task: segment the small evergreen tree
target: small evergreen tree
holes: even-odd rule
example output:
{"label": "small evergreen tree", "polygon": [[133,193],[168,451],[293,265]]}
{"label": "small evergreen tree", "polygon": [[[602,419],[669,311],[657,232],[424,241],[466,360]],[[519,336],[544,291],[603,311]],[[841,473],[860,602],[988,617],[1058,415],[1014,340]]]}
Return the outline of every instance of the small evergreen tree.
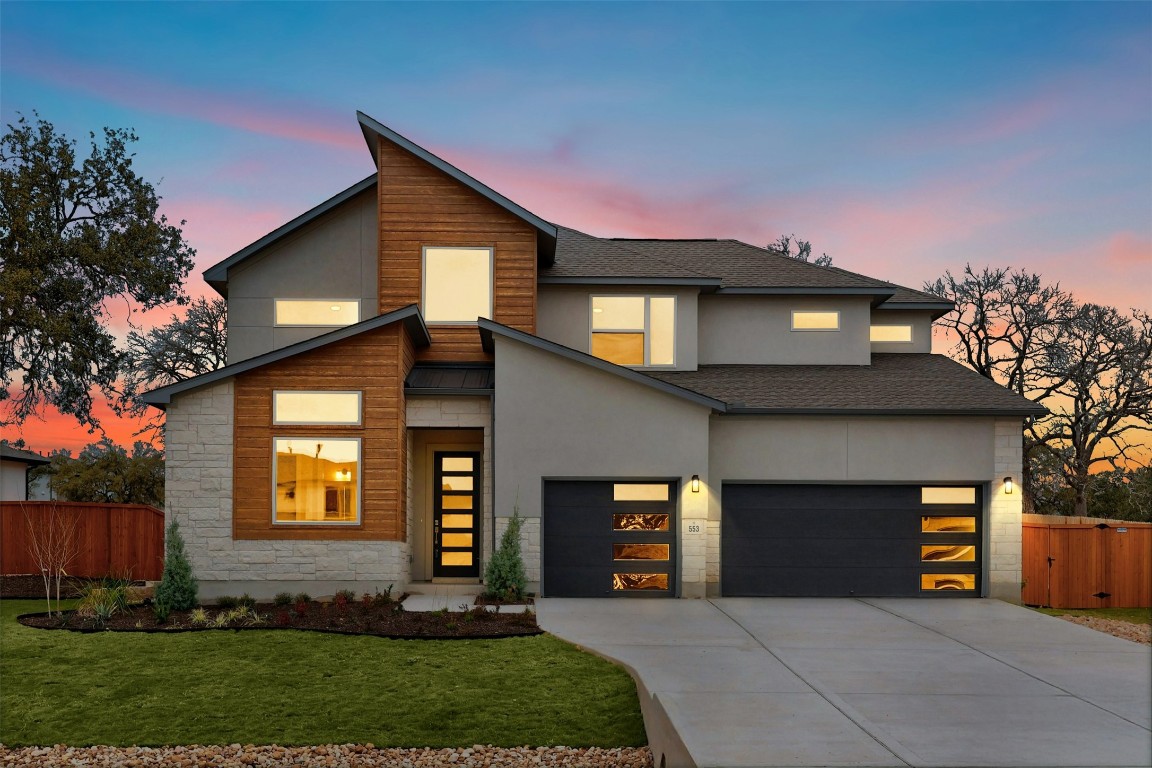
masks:
{"label": "small evergreen tree", "polygon": [[489,561],[485,570],[486,595],[493,598],[512,601],[521,599],[524,595],[526,588],[525,572],[520,543],[520,534],[523,521],[518,512],[518,507],[514,507],[514,511],[501,538],[499,546]]}
{"label": "small evergreen tree", "polygon": [[159,621],[164,622],[172,610],[190,610],[197,605],[198,586],[185,551],[185,545],[177,523],[174,519],[167,529],[165,559],[161,581],[156,590],[154,601],[154,610]]}

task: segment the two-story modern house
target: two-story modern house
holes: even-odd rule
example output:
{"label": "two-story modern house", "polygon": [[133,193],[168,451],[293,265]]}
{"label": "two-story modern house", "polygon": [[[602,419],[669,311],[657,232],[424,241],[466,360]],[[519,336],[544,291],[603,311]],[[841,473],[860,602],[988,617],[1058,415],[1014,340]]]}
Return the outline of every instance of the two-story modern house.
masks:
{"label": "two-story modern house", "polygon": [[930,350],[932,322],[952,308],[941,298],[835,268],[812,265],[734,240],[604,239],[548,222],[362,113],[358,120],[376,167],[374,174],[205,271],[206,281],[228,300],[229,363],[218,371],[153,391],[146,399],[167,411],[167,508],[182,527],[203,594],[356,591],[442,580],[476,583],[513,509],[525,518],[522,543],[532,587],[547,596],[982,596],[1019,599],[1021,419],[1044,410]]}

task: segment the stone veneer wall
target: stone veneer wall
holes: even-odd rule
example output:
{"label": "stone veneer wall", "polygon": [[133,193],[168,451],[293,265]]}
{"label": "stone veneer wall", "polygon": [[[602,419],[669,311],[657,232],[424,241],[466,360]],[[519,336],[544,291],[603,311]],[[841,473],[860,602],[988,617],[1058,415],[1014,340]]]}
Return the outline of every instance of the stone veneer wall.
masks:
{"label": "stone veneer wall", "polygon": [[179,522],[202,598],[246,593],[265,599],[280,591],[307,592],[314,596],[329,595],[341,589],[360,591],[383,590],[392,585],[401,590],[408,580],[408,544],[394,541],[232,540],[233,383],[229,380],[178,395],[168,407],[166,422],[166,515]]}
{"label": "stone veneer wall", "polygon": [[[1022,490],[1021,485],[1023,450],[1021,419],[1003,418],[995,421],[994,469],[988,519],[988,551],[986,555],[989,578],[988,596],[1015,603],[1021,603],[1022,559]],[[1012,477],[1016,487],[1013,494],[1004,494],[1003,481],[1004,477]]]}
{"label": "stone veneer wall", "polygon": [[[409,430],[409,445],[411,449],[411,429],[427,428],[483,429],[483,456],[482,479],[483,489],[481,535],[481,577],[492,550],[493,507],[492,503],[493,473],[492,430],[492,400],[487,397],[453,396],[439,397],[409,396],[406,402],[406,423]],[[411,475],[414,462],[409,460],[408,520],[411,526],[415,517]],[[502,529],[497,529],[497,541]]]}

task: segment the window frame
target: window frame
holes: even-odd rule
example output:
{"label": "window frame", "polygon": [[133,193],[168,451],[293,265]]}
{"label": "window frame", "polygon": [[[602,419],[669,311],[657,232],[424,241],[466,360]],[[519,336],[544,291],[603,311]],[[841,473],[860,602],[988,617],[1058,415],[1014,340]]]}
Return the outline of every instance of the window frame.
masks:
{"label": "window frame", "polygon": [[[363,426],[363,417],[364,399],[362,390],[320,390],[274,389],[272,395],[272,426]],[[353,394],[357,396],[357,421],[321,421],[317,420],[283,421],[277,419],[277,408],[276,397],[281,394],[307,395],[318,394],[322,395],[331,394],[349,395]]]}
{"label": "window frame", "polygon": [[427,326],[477,326],[476,318],[470,321],[464,320],[430,320],[425,316],[427,303],[428,285],[427,254],[429,250],[454,250],[487,251],[489,259],[488,264],[489,277],[488,288],[488,306],[487,313],[483,316],[488,319],[493,319],[495,298],[495,245],[480,246],[472,245],[422,245],[421,250],[421,283],[420,304],[421,314]]}
{"label": "window frame", "polygon": [[[595,334],[624,333],[641,333],[643,337],[644,363],[639,364],[624,364],[612,363],[629,368],[642,368],[671,369],[676,367],[678,356],[678,319],[679,315],[678,296],[674,294],[623,294],[602,293],[598,294],[589,294],[588,309],[588,353],[595,357],[592,344]],[[644,322],[644,329],[595,328],[595,301],[602,298],[630,298],[643,300],[644,304],[643,314]],[[652,332],[651,299],[672,299],[672,363],[651,364],[651,338]]]}
{"label": "window frame", "polygon": [[[362,320],[361,306],[362,302],[360,298],[301,298],[279,297],[273,299],[273,327],[282,328],[339,328],[354,325]],[[356,319],[351,322],[330,323],[326,324],[304,323],[279,323],[279,314],[277,305],[281,302],[305,302],[321,304],[356,304]]]}
{"label": "window frame", "polygon": [[[914,324],[910,323],[869,323],[870,336],[869,340],[871,344],[913,344],[915,340]],[[895,341],[893,340],[873,340],[871,337],[871,331],[875,328],[908,328],[908,339]]]}
{"label": "window frame", "polygon": [[[363,440],[359,437],[309,434],[299,435],[281,435],[272,435],[271,453],[272,473],[271,504],[271,520],[273,526],[299,526],[350,527],[361,526],[363,522],[363,480],[364,472],[363,449]],[[356,515],[354,520],[329,521],[325,520],[301,520],[281,521],[277,519],[277,493],[278,483],[277,478],[278,466],[276,444],[277,440],[315,440],[319,442],[330,441],[348,441],[355,442],[357,446],[356,497]]]}
{"label": "window frame", "polygon": [[[841,311],[838,309],[790,309],[790,331],[795,332],[807,333],[811,332],[822,333],[840,332],[842,328],[841,318]],[[800,328],[796,327],[796,314],[831,314],[836,316],[836,328]]]}

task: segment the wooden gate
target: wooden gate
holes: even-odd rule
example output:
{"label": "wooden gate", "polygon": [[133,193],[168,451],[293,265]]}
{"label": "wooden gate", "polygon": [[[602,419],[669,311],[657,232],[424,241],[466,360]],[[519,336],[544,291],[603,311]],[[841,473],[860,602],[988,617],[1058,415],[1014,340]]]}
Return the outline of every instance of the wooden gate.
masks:
{"label": "wooden gate", "polygon": [[1115,521],[1095,521],[1077,517],[1075,523],[1057,523],[1035,522],[1043,516],[1028,515],[1023,525],[1023,563],[1024,585],[1021,598],[1025,604],[1057,608],[1132,607],[1152,607],[1152,524]]}

